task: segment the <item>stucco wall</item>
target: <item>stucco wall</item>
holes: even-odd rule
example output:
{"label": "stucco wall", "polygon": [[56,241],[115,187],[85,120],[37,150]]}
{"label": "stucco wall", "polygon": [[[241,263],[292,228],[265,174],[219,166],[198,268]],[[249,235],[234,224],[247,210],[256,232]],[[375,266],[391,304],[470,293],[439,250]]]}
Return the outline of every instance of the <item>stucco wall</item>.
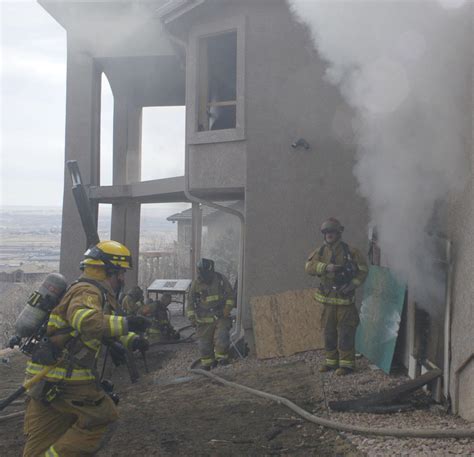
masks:
{"label": "stucco wall", "polygon": [[189,146],[190,174],[190,185],[191,189],[209,188],[230,188],[245,187],[246,141],[240,141],[238,142],[192,145]]}
{"label": "stucco wall", "polygon": [[[249,7],[247,21],[246,85],[247,121],[246,253],[245,276],[246,303],[256,296],[312,287],[316,282],[304,273],[304,263],[309,253],[322,242],[319,227],[323,220],[331,216],[339,217],[346,228],[344,240],[366,251],[366,228],[368,220],[366,204],[356,193],[357,183],[352,173],[354,152],[336,140],[334,117],[349,113],[337,90],[323,80],[325,66],[314,51],[304,28],[294,22],[284,2],[273,2],[271,8],[266,1]],[[291,148],[291,143],[302,136],[312,147],[308,150]],[[251,326],[248,314],[244,326]]]}
{"label": "stucco wall", "polygon": [[[474,238],[474,179],[473,175],[474,149],[474,52],[471,47],[471,78],[470,97],[465,97],[468,103],[466,120],[469,124],[466,129],[471,132],[467,137],[467,147],[470,169],[470,179],[462,195],[452,196],[449,217],[449,235],[453,243],[454,269],[452,301],[451,347],[450,394],[455,408],[458,407],[459,414],[470,421],[474,421],[474,384],[473,380],[474,366],[474,360],[467,364],[464,369],[460,370],[461,365],[467,360],[474,351]],[[471,16],[474,23],[474,3],[471,7]],[[474,27],[470,30],[474,31]]]}

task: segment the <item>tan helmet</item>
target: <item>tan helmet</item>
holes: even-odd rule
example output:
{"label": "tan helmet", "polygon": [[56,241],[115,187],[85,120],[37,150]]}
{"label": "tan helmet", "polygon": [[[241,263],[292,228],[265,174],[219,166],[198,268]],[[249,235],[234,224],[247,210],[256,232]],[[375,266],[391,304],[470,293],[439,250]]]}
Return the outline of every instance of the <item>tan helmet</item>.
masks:
{"label": "tan helmet", "polygon": [[344,231],[344,227],[342,225],[339,221],[339,220],[333,217],[331,217],[322,223],[320,231],[324,234],[331,231],[336,232],[340,234]]}

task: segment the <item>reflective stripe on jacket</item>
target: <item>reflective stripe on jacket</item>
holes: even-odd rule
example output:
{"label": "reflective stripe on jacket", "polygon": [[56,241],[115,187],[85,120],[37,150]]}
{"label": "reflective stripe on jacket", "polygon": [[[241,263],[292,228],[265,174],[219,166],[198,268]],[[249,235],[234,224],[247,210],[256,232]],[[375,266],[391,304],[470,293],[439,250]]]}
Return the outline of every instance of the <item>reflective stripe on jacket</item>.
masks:
{"label": "reflective stripe on jacket", "polygon": [[[355,303],[355,294],[344,295],[340,293],[335,289],[336,281],[336,273],[330,273],[325,271],[328,264],[333,263],[337,265],[343,265],[345,262],[345,251],[341,242],[339,241],[333,246],[326,245],[317,249],[311,253],[306,262],[305,267],[306,273],[320,278],[321,284],[315,293],[314,299],[320,303],[334,305],[349,305]],[[348,246],[348,250],[352,261],[357,266],[357,270],[351,282],[355,287],[359,287],[364,281],[368,273],[368,267],[364,258],[358,250]]]}
{"label": "reflective stripe on jacket", "polygon": [[[210,323],[214,322],[218,314],[229,314],[235,304],[233,296],[233,290],[228,280],[221,274],[216,272],[213,276],[212,282],[208,284],[198,278],[192,282],[187,303],[187,314],[188,318],[193,319],[200,323]],[[200,305],[196,306],[198,295],[200,298]]]}
{"label": "reflective stripe on jacket", "polygon": [[[117,307],[113,291],[106,282],[98,282],[102,289],[88,282],[77,282],[70,287],[60,302],[53,310],[50,315],[47,327],[47,335],[55,346],[61,349],[67,348],[67,355],[64,361],[48,373],[45,379],[54,382],[60,381],[81,383],[94,381],[94,374],[103,339],[118,339],[127,347],[131,346],[132,341],[136,335],[129,331],[126,318],[112,314]],[[26,373],[30,376],[37,374],[45,366],[31,361],[27,365]],[[84,274],[81,278],[88,279]]]}

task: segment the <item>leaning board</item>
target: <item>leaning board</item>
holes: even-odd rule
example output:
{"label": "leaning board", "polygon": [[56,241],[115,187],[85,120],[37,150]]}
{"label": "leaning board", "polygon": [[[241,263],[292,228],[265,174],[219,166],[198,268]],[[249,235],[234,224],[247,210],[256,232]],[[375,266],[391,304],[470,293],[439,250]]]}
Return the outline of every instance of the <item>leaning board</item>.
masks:
{"label": "leaning board", "polygon": [[314,301],[313,296],[316,289],[304,289],[284,292],[272,295],[254,297],[251,301],[252,315],[257,357],[261,359],[291,355],[296,353],[314,349],[324,348],[323,330],[321,328],[321,320],[322,306]]}
{"label": "leaning board", "polygon": [[368,276],[364,285],[363,297],[360,312],[360,323],[356,335],[356,350],[365,356],[373,363],[387,373],[390,371],[400,324],[405,299],[406,285],[400,282],[387,267],[370,266]]}

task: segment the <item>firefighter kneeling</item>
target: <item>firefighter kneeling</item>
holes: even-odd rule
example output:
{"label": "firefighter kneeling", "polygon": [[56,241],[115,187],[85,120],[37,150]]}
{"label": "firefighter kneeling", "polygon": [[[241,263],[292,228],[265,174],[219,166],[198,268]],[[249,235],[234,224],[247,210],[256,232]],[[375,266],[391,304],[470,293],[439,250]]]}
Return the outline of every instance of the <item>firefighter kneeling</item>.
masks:
{"label": "firefighter kneeling", "polygon": [[26,370],[28,378],[38,373],[46,366],[55,365],[42,381],[29,391],[29,399],[25,417],[26,444],[24,450],[24,457],[40,456],[55,457],[67,457],[93,455],[99,450],[101,442],[108,425],[117,420],[118,412],[114,403],[99,385],[96,364],[102,343],[115,344],[119,341],[130,350],[146,350],[149,342],[132,332],[144,332],[148,325],[146,319],[140,316],[127,318],[114,314],[117,307],[116,297],[123,286],[125,270],[132,268],[130,251],[120,243],[113,241],[103,241],[86,251],[81,266],[83,272],[78,281],[72,284],[57,306],[50,313],[47,330],[47,339],[51,350],[49,354],[43,350],[34,351]]}
{"label": "firefighter kneeling", "polygon": [[232,326],[230,314],[235,305],[232,288],[228,280],[221,274],[214,271],[214,261],[202,258],[197,265],[198,278],[192,282],[189,295],[187,311],[187,316],[197,328],[197,335],[200,353],[201,369],[208,370],[217,365],[228,365],[228,353],[230,342],[230,330]]}
{"label": "firefighter kneeling", "polygon": [[147,334],[151,342],[160,342],[175,341],[180,339],[180,335],[173,327],[170,320],[168,308],[172,300],[172,296],[168,293],[163,293],[159,301],[152,301],[142,306],[138,311],[139,314],[152,319],[151,327],[148,329]]}

